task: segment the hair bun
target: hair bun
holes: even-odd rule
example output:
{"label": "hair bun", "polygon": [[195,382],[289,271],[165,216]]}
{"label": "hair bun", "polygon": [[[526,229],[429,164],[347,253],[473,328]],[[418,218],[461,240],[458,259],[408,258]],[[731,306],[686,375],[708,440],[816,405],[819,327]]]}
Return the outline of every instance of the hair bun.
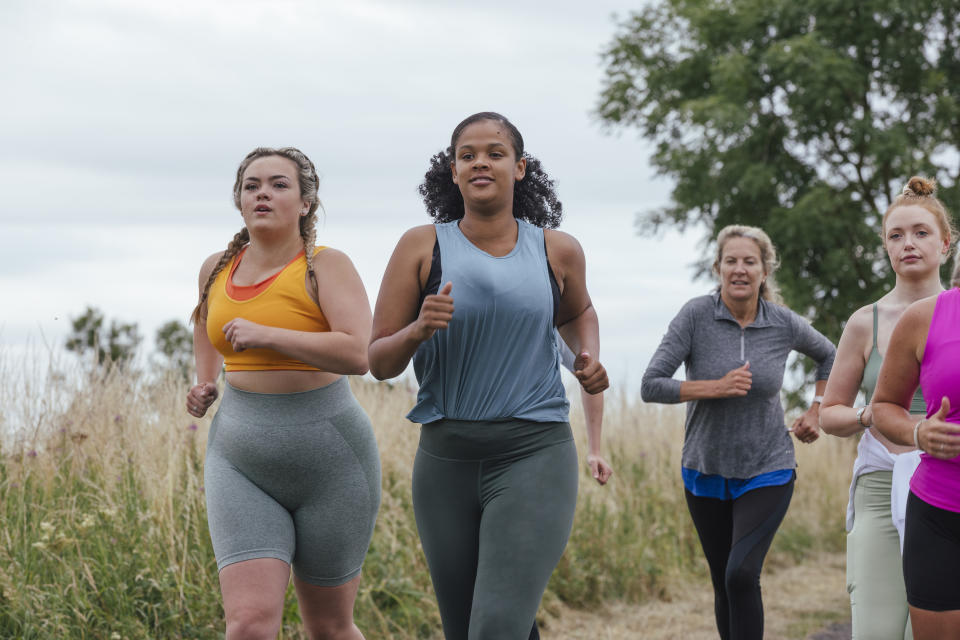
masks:
{"label": "hair bun", "polygon": [[910,177],[908,182],[902,190],[902,194],[906,196],[921,197],[932,196],[936,190],[936,184],[935,180],[918,176]]}

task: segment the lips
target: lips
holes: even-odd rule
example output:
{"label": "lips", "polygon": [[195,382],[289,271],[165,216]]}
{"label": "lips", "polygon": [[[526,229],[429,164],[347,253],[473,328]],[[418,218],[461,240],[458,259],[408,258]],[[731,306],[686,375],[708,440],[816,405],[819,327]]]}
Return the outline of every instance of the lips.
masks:
{"label": "lips", "polygon": [[488,176],[477,176],[470,179],[470,184],[480,184],[480,185],[492,183],[494,181],[492,177]]}
{"label": "lips", "polygon": [[256,207],[255,207],[254,211],[257,212],[264,213],[272,211],[272,208],[266,205],[261,204]]}

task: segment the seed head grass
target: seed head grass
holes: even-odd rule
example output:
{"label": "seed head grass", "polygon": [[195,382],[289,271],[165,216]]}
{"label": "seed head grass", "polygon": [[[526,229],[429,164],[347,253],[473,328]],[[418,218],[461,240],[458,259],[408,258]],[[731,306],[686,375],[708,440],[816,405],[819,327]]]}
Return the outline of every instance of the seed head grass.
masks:
{"label": "seed head grass", "polygon": [[[61,638],[223,638],[224,628],[216,566],[206,524],[202,467],[207,434],[216,406],[200,421],[183,411],[186,389],[177,374],[149,376],[119,369],[92,371],[70,360],[50,356],[44,370],[35,359],[14,363],[0,354],[0,613],[0,637],[32,639]],[[608,602],[634,603],[681,598],[691,577],[709,578],[684,501],[679,462],[683,436],[683,407],[647,405],[624,393],[607,392],[602,451],[616,472],[606,487],[597,486],[583,463],[576,519],[568,547],[550,582],[539,615],[546,624],[560,607],[589,609]],[[382,462],[382,501],[355,608],[355,621],[368,638],[439,638],[439,615],[414,521],[410,485],[419,428],[404,418],[416,395],[408,382],[380,383],[353,377],[351,387],[373,422]],[[799,468],[793,503],[773,545],[767,562],[790,567],[821,551],[837,551],[843,548],[843,519],[855,442],[823,436],[814,445],[797,445]],[[292,587],[285,602],[282,638],[303,638]],[[587,449],[581,410],[574,405],[570,416],[582,455]]]}

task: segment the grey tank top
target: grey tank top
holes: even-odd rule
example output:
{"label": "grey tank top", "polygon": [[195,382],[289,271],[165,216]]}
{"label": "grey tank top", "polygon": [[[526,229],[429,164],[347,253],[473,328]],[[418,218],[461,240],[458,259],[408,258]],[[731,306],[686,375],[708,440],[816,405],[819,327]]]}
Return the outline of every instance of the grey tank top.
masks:
{"label": "grey tank top", "polygon": [[[877,342],[878,324],[878,311],[877,302],[872,305],[873,317],[873,345],[863,372],[861,385],[864,391],[867,404],[871,402],[874,393],[883,359],[879,351]],[[920,388],[918,387],[912,399],[910,409],[910,414],[926,414],[927,408]]]}
{"label": "grey tank top", "polygon": [[441,283],[451,282],[455,311],[447,329],[439,330],[418,348],[413,357],[414,372],[420,385],[416,404],[407,416],[411,421],[424,424],[445,418],[476,421],[523,419],[538,422],[562,422],[568,420],[568,405],[560,374],[560,359],[554,332],[553,301],[542,229],[518,219],[518,238],[515,247],[505,256],[495,257],[479,249],[461,233],[458,220],[435,225],[441,260]]}

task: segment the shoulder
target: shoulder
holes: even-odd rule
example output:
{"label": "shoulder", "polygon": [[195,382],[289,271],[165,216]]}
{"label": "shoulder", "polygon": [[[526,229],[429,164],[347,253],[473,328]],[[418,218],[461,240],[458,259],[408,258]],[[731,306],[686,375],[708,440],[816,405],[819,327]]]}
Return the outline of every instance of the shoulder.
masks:
{"label": "shoulder", "polygon": [[716,299],[714,295],[710,294],[697,296],[687,301],[680,309],[680,314],[695,315],[704,315],[708,314],[712,316],[713,312],[716,307]]}
{"label": "shoulder", "polygon": [[544,229],[543,232],[547,250],[551,258],[562,262],[579,258],[583,260],[583,251],[582,247],[575,237],[565,232],[553,229]]}
{"label": "shoulder", "polygon": [[848,342],[853,341],[859,344],[860,343],[872,342],[873,332],[873,305],[869,304],[857,309],[850,317],[847,321],[842,331],[841,338]]}
{"label": "shoulder", "polygon": [[680,323],[691,326],[704,321],[713,319],[716,302],[714,296],[709,294],[692,298],[685,303],[676,314],[672,322],[673,324]]}
{"label": "shoulder", "polygon": [[409,229],[402,235],[397,244],[397,248],[409,248],[427,245],[431,247],[436,240],[436,227],[432,224],[426,224],[417,226]]}
{"label": "shoulder", "polygon": [[219,263],[226,252],[227,251],[218,251],[207,257],[202,264],[200,269],[199,276],[201,284],[205,283],[210,276],[210,275]]}
{"label": "shoulder", "polygon": [[314,264],[318,265],[322,265],[326,268],[335,267],[339,265],[352,265],[350,258],[343,252],[337,249],[330,247],[315,247],[314,252]]}
{"label": "shoulder", "polygon": [[939,296],[932,296],[912,303],[906,308],[897,324],[898,328],[902,326],[904,330],[921,330],[925,332],[928,330]]}

